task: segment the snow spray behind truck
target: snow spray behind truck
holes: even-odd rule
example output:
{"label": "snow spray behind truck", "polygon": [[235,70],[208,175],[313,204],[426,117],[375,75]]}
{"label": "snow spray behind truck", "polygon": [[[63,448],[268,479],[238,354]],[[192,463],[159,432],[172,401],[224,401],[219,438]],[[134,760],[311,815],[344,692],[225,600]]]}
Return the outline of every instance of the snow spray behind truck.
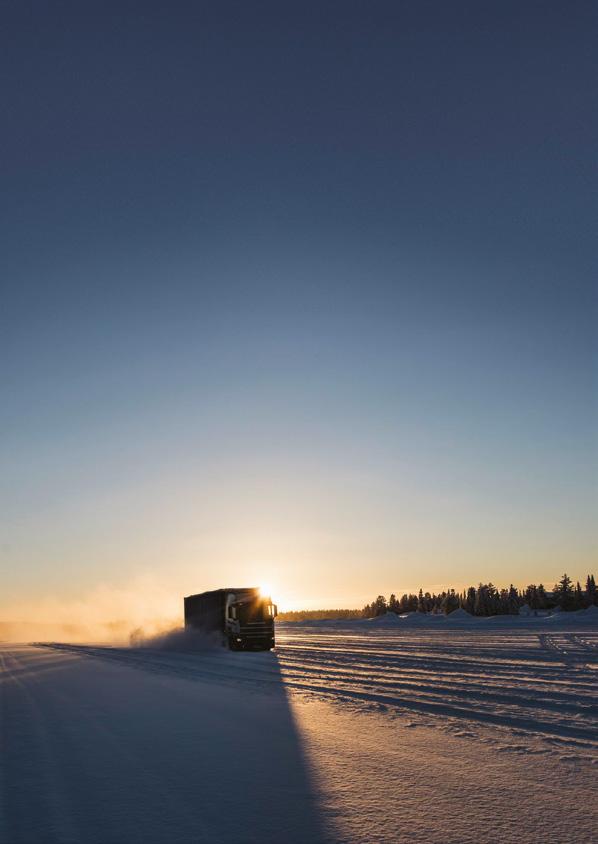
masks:
{"label": "snow spray behind truck", "polygon": [[269,650],[275,646],[274,621],[277,614],[277,607],[272,602],[270,597],[262,595],[258,588],[231,588],[210,591],[185,597],[184,602],[185,628],[203,632],[221,634],[224,643],[232,650]]}

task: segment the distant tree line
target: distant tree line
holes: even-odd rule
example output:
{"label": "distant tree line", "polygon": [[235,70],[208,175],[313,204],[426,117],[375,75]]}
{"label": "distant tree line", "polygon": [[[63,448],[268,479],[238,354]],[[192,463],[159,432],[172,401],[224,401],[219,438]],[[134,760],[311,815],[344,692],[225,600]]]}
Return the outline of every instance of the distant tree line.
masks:
{"label": "distant tree line", "polygon": [[363,618],[363,611],[359,609],[325,609],[323,610],[307,610],[280,612],[277,618],[281,621],[305,621],[327,619],[331,619],[342,620],[356,618]]}
{"label": "distant tree line", "polygon": [[391,594],[388,600],[381,595],[362,609],[360,616],[366,618],[378,616],[390,612],[401,614],[411,612],[442,613],[447,614],[461,607],[474,616],[487,616],[505,614],[519,614],[521,607],[527,605],[531,611],[558,609],[565,611],[574,611],[598,604],[598,596],[594,575],[588,575],[583,589],[579,582],[574,585],[570,577],[565,573],[550,593],[542,584],[531,584],[521,591],[511,584],[508,588],[498,588],[491,583],[472,586],[461,592],[452,589],[438,593],[423,592],[421,588],[417,594],[404,594],[398,599],[395,594]]}

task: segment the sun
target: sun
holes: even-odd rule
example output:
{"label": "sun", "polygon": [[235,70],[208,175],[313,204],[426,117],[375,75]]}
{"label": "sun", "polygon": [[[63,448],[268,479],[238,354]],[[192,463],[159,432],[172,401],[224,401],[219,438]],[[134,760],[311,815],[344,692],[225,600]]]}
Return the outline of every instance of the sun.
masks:
{"label": "sun", "polygon": [[260,593],[263,597],[267,597],[272,598],[272,584],[265,582],[259,585],[259,589]]}

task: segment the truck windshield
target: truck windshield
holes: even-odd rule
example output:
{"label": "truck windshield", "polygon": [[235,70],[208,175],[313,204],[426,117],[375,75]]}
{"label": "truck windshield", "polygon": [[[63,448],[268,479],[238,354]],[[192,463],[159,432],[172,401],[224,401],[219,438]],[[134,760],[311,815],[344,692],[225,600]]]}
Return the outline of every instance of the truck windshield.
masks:
{"label": "truck windshield", "polygon": [[254,602],[238,606],[237,611],[237,616],[241,621],[246,623],[263,621],[272,618],[271,603],[260,600]]}

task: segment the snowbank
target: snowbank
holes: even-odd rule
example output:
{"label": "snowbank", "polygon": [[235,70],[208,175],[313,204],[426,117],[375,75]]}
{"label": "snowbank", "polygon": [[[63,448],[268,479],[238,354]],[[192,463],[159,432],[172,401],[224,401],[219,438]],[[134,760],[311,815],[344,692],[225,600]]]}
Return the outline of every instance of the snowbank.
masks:
{"label": "snowbank", "polygon": [[472,621],[473,617],[472,615],[464,609],[460,607],[448,614],[448,618],[453,621],[458,620]]}
{"label": "snowbank", "polygon": [[374,617],[375,618],[365,619],[368,624],[378,626],[391,626],[393,627],[400,623],[400,618],[396,613],[392,612],[387,612],[383,615]]}
{"label": "snowbank", "polygon": [[416,612],[399,615],[389,612],[375,618],[342,620],[336,619],[293,622],[278,622],[279,626],[292,625],[309,627],[360,628],[384,628],[401,629],[415,626],[436,628],[444,626],[457,628],[475,626],[483,627],[518,628],[539,627],[546,625],[550,627],[595,626],[598,622],[598,607],[594,606],[587,609],[570,612],[555,612],[547,615],[545,611],[537,615],[500,615],[484,617],[473,616],[460,607],[448,615]]}

